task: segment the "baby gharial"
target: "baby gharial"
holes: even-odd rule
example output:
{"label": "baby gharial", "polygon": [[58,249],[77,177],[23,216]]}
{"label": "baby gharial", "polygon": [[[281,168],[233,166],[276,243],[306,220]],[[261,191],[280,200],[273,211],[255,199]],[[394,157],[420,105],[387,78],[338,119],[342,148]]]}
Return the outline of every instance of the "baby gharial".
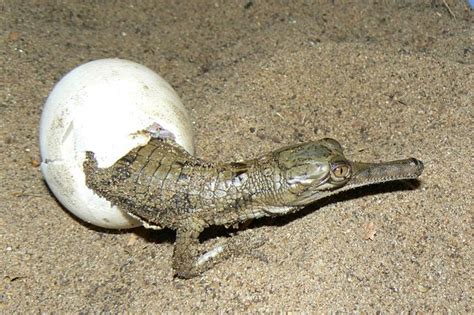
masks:
{"label": "baby gharial", "polygon": [[173,266],[178,277],[189,278],[198,275],[223,259],[261,245],[260,241],[251,239],[234,241],[241,236],[231,238],[222,244],[206,251],[200,243],[198,237],[205,228],[214,225],[230,226],[253,218],[282,215],[296,211],[321,198],[356,187],[389,181],[416,178],[423,172],[423,163],[415,158],[381,163],[363,163],[350,161],[344,157],[340,143],[333,139],[324,139],[285,147],[251,160],[227,163],[209,163],[192,156],[173,142],[153,139],[145,146],[134,149],[109,168],[98,168],[93,153],[87,151],[84,166],[87,186],[119,208],[141,221],[145,227],[158,228],[167,227],[177,231],[173,260]]}

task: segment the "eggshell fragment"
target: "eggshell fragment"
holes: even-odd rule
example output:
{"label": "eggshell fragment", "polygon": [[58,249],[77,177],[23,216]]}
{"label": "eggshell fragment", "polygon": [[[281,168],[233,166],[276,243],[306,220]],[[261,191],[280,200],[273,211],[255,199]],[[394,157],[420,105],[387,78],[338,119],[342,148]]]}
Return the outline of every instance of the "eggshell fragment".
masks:
{"label": "eggshell fragment", "polygon": [[93,151],[100,167],[109,167],[135,147],[144,145],[153,137],[171,137],[188,152],[194,154],[192,125],[187,112],[177,94],[167,82],[152,70],[133,62],[119,59],[102,59],[83,64],[70,72],[58,82],[49,96],[44,107],[40,123],[40,148],[42,160],[41,169],[48,185],[59,201],[73,214],[85,221],[101,227],[119,229],[137,227],[141,223],[96,194],[86,186],[83,165],[86,151]]}

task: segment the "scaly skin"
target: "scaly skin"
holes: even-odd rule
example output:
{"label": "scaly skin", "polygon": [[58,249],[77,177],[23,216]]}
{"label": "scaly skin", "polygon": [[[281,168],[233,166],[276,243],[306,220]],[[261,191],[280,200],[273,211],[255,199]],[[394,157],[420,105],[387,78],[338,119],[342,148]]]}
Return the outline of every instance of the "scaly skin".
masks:
{"label": "scaly skin", "polygon": [[243,250],[261,245],[261,241],[250,239],[241,242],[231,240],[208,251],[201,251],[198,238],[203,229],[211,225],[223,225],[228,226],[254,218],[281,215],[296,211],[321,198],[356,187],[395,180],[417,178],[423,172],[423,163],[414,158],[382,163],[367,163],[351,162],[344,157],[340,144],[335,140],[328,138],[286,147],[254,159],[236,163],[212,164],[196,158],[174,144],[165,141],[154,139],[144,146],[133,150],[110,167],[105,169],[98,168],[92,152],[88,152],[84,167],[87,186],[126,212],[142,221],[145,226],[154,228],[167,227],[177,230],[177,238],[172,262],[178,277],[189,278],[195,276],[208,269],[217,262]]}

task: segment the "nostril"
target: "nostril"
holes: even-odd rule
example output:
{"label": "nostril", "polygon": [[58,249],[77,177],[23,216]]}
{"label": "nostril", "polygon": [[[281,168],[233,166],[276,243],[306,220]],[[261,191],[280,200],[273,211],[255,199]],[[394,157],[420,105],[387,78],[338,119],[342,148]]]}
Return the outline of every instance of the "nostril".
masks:
{"label": "nostril", "polygon": [[420,175],[422,172],[424,168],[424,166],[423,162],[419,160],[414,158],[410,158],[410,162],[413,166],[417,168],[418,170],[417,174]]}

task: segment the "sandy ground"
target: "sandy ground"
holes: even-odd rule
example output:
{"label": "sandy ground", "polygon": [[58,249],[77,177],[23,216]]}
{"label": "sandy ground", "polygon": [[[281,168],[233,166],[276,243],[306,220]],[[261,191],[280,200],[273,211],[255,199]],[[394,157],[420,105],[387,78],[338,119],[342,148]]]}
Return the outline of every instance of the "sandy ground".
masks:
{"label": "sandy ground", "polygon": [[[179,311],[187,312],[300,310],[358,311],[440,311],[473,312],[473,142],[473,13],[462,1],[356,1],[350,6],[338,5],[336,1],[278,3],[255,1],[190,1],[185,3],[142,1],[4,1],[0,1],[1,37],[0,148],[0,313],[18,312]],[[142,228],[121,232],[98,229],[77,221],[63,209],[47,189],[39,169],[38,124],[44,101],[56,81],[72,68],[86,61],[107,57],[120,57],[141,63],[160,73],[178,90],[195,123],[197,154],[204,158],[223,160],[248,158],[284,145],[329,136],[341,141],[349,157],[359,160],[381,160],[416,156],[426,164],[421,181],[382,185],[354,191],[320,202],[293,216],[259,221],[239,233],[269,238],[255,255],[232,258],[195,279],[181,280],[172,278],[171,258],[175,234],[171,231],[149,231]]]}

